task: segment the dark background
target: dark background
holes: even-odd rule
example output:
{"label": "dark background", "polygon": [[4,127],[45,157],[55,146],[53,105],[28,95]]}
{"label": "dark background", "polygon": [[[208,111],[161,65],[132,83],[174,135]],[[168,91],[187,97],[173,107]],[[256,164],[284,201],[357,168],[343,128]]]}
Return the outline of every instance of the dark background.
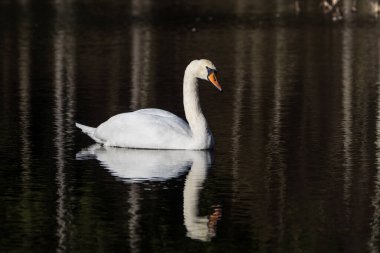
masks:
{"label": "dark background", "polygon": [[[300,1],[301,12],[296,13],[294,1],[74,1],[0,1],[0,252],[378,252],[380,227],[380,91],[380,60],[379,21],[369,2],[359,1],[357,13],[351,13],[351,1],[342,1],[343,20],[334,22],[331,13],[323,14],[317,1]],[[126,181],[111,174],[112,169],[94,159],[76,161],[76,153],[93,143],[73,126],[75,121],[94,127],[115,114],[147,107],[162,108],[184,117],[182,105],[182,81],[184,69],[192,59],[209,58],[216,65],[224,93],[220,94],[204,81],[199,89],[204,112],[216,141],[214,159],[200,193],[198,208],[200,217],[209,215],[216,204],[222,207],[222,219],[218,222],[216,234],[209,243],[188,238],[183,216],[183,190],[187,174],[159,182],[148,181],[140,182]]]}

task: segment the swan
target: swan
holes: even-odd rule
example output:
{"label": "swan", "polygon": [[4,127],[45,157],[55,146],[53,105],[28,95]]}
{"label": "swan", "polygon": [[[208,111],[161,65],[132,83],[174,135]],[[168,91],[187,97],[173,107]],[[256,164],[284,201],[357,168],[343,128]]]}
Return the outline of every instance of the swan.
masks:
{"label": "swan", "polygon": [[143,109],[132,112],[117,114],[95,128],[76,123],[76,126],[95,141],[106,146],[147,149],[178,149],[201,150],[212,149],[214,145],[213,135],[209,129],[200,105],[198,93],[198,79],[208,80],[222,93],[222,86],[217,82],[216,72],[216,68],[212,62],[206,59],[194,60],[187,66],[184,74],[183,87],[183,101],[186,119],[188,123],[179,117],[167,111],[159,109]]}

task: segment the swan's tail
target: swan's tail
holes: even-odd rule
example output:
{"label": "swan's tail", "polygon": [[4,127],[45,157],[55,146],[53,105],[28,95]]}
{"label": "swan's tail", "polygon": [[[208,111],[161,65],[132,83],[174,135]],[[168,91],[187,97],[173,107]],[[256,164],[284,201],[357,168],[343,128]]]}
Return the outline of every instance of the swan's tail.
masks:
{"label": "swan's tail", "polygon": [[87,126],[77,123],[75,123],[76,127],[82,130],[82,132],[86,134],[91,138],[98,143],[103,143],[103,141],[96,137],[95,136],[95,131],[96,129],[92,127]]}

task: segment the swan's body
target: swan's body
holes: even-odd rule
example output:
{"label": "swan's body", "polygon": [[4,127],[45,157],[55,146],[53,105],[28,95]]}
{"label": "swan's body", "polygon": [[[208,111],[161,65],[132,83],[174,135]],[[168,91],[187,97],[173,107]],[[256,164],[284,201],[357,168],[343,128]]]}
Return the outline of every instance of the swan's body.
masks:
{"label": "swan's body", "polygon": [[198,94],[198,78],[209,80],[221,91],[221,88],[215,77],[216,71],[215,67],[209,60],[194,60],[188,66],[185,71],[183,86],[184,106],[187,123],[182,119],[172,113],[159,109],[144,109],[128,113],[117,114],[96,128],[88,127],[77,123],[76,126],[97,142],[107,146],[154,149],[191,149],[195,150],[210,149],[214,148],[214,142],[212,134],[208,127],[207,123],[200,106]]}
{"label": "swan's body", "polygon": [[180,149],[183,145],[183,143],[189,143],[191,134],[191,131],[188,124],[184,120],[169,112],[158,109],[143,109],[133,112],[119,114],[110,118],[110,119],[96,128],[90,137],[94,136],[94,140],[108,146],[140,148],[163,149]]}

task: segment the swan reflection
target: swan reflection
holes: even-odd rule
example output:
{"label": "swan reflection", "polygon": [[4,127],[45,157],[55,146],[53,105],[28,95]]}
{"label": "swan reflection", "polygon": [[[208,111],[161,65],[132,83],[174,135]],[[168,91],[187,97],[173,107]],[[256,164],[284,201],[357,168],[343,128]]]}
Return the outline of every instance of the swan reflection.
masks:
{"label": "swan reflection", "polygon": [[77,160],[93,159],[94,158],[100,161],[103,166],[113,175],[126,182],[163,181],[178,177],[185,174],[189,169],[189,172],[186,177],[183,193],[183,206],[184,222],[187,232],[187,236],[193,239],[204,241],[209,241],[215,234],[217,224],[221,217],[221,206],[213,206],[212,214],[208,216],[199,216],[198,209],[199,199],[203,184],[207,176],[207,171],[212,162],[212,154],[208,151],[174,150],[148,150],[105,147],[97,144],[81,151],[77,155]]}

